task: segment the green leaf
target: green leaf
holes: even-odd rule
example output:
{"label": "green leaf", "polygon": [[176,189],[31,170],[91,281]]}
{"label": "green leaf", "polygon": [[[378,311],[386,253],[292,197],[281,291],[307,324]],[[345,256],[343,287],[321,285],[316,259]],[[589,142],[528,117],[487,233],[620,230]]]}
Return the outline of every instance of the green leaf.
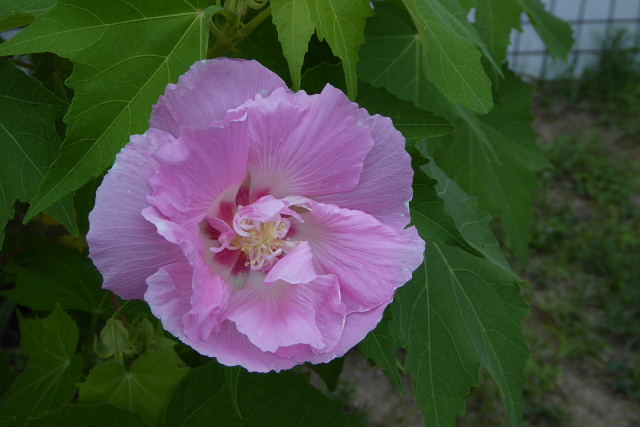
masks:
{"label": "green leaf", "polygon": [[[8,299],[3,299],[0,302],[0,336],[4,336],[10,326],[9,324],[14,314],[16,306],[15,302]],[[10,282],[10,278],[6,274],[0,281],[0,285],[4,286],[5,284]]]}
{"label": "green leaf", "polygon": [[[522,407],[522,368],[527,355],[519,325],[526,312],[526,306],[519,295],[519,279],[511,270],[501,254],[496,240],[490,231],[487,214],[430,159],[429,163],[416,171],[414,179],[414,198],[411,203],[412,221],[427,242],[424,265],[414,273],[413,280],[400,289],[390,307],[392,318],[388,325],[384,321],[361,344],[364,353],[375,361],[393,382],[398,381],[396,352],[399,347],[405,347],[404,369],[412,378],[415,395],[428,425],[454,425],[458,415],[464,413],[464,403],[470,388],[479,384],[479,366],[486,368],[501,387],[510,425],[518,425]],[[429,159],[428,143],[419,143],[418,147]],[[512,342],[515,349],[506,348],[505,340]]]}
{"label": "green leaf", "polygon": [[14,416],[10,416],[0,415],[0,427],[14,427],[19,424],[17,424],[17,418]]}
{"label": "green leaf", "polygon": [[[4,236],[4,229],[6,222],[14,216],[13,206],[16,199],[27,202],[32,202],[42,180],[59,151],[60,141],[56,133],[56,124],[60,119],[65,110],[65,104],[43,87],[41,83],[19,70],[8,61],[0,61],[0,158],[4,159],[0,172],[0,247]],[[73,205],[71,197],[66,197],[63,201],[52,206],[47,212],[63,223],[73,234],[78,232],[73,216]]]}
{"label": "green leaf", "polygon": [[29,357],[26,368],[2,397],[0,408],[1,413],[16,416],[20,425],[28,417],[39,415],[47,410],[55,409],[61,404],[69,401],[75,392],[76,384],[79,380],[83,363],[80,354],[74,352],[78,342],[78,329],[73,319],[57,305],[47,318],[37,319],[27,319],[20,316],[20,326],[22,338],[21,344],[25,355]]}
{"label": "green leaf", "polygon": [[175,391],[166,413],[164,425],[173,426],[251,426],[255,425],[284,427],[289,426],[355,426],[360,424],[355,416],[342,413],[338,402],[331,400],[309,384],[308,376],[290,372],[282,372],[278,374],[250,374],[243,370],[239,377],[237,395],[239,408],[243,416],[242,420],[232,408],[231,394],[226,390],[225,368],[213,362],[192,370],[185,378]]}
{"label": "green leaf", "polygon": [[399,346],[396,340],[389,329],[389,321],[385,319],[377,326],[375,330],[371,331],[359,345],[359,348],[366,357],[374,362],[388,377],[396,390],[400,393],[404,393],[401,377],[399,371],[399,363],[395,354]]}
{"label": "green leaf", "polygon": [[173,391],[176,386],[189,370],[187,367],[177,366],[172,355],[159,352],[141,354],[128,368],[113,360],[101,363],[92,369],[85,382],[79,385],[80,390],[79,401],[83,403],[95,404],[108,403],[132,411],[150,424],[155,424],[159,421]]}
{"label": "green leaf", "polygon": [[443,201],[438,194],[435,187],[437,182],[425,173],[425,169],[419,165],[425,161],[421,158],[416,159],[418,155],[414,157],[414,180],[413,185],[414,195],[410,205],[412,223],[425,235],[430,239],[456,246],[476,255],[481,256],[465,238],[458,229],[456,224],[450,214],[445,210]]}
{"label": "green leaf", "polygon": [[118,407],[109,405],[90,405],[75,404],[71,405],[63,405],[55,411],[48,412],[41,416],[29,420],[28,426],[57,427],[134,427],[147,425],[134,413]]}
{"label": "green leaf", "polygon": [[2,8],[0,11],[0,32],[10,29],[30,24],[36,17],[44,13],[55,5],[56,0],[3,0]]}
{"label": "green leaf", "polygon": [[125,354],[130,354],[133,352],[130,343],[129,331],[126,329],[121,320],[111,317],[106,322],[100,333],[100,340],[95,342],[94,349],[98,356],[105,359],[113,356],[115,361],[123,364],[123,358]]}
{"label": "green leaf", "polygon": [[[359,82],[359,94],[356,101],[371,114],[379,114],[391,118],[395,127],[404,135],[407,141],[407,149],[412,150],[416,142],[443,136],[453,132],[453,126],[446,120],[431,113],[420,110],[411,103],[397,98],[382,88],[376,88],[366,83]],[[343,73],[338,65],[322,64],[308,70],[304,73],[302,87],[309,93],[320,93],[325,84],[329,83],[338,88],[343,89],[342,80]]]}
{"label": "green leaf", "polygon": [[102,176],[100,176],[91,180],[75,192],[74,197],[74,203],[78,226],[81,235],[86,235],[89,230],[89,222],[88,215],[93,209],[95,202],[95,198],[96,192],[102,181]]}
{"label": "green leaf", "polygon": [[432,25],[436,22],[441,25],[448,28],[454,36],[472,42],[477,49],[480,50],[483,56],[499,75],[503,75],[501,69],[494,59],[491,51],[480,36],[476,29],[467,19],[469,9],[462,7],[458,0],[403,0],[409,11],[416,8],[422,18],[418,21],[414,18],[414,22],[428,22],[427,19],[433,19]]}
{"label": "green leaf", "polygon": [[[418,149],[431,161],[420,169],[437,181],[435,188],[438,196],[443,201],[441,208],[455,222],[455,228],[460,234],[464,240],[464,245],[457,245],[463,249],[472,248],[469,252],[479,254],[513,275],[513,279],[517,279],[503,255],[498,242],[490,229],[491,216],[478,205],[476,200],[463,191],[456,182],[447,176],[436,164],[429,154],[427,144],[421,143]],[[427,208],[426,204],[420,205],[414,203],[414,210],[417,215]],[[432,218],[433,214],[428,216]]]}
{"label": "green leaf", "polygon": [[20,304],[36,310],[52,310],[58,303],[65,309],[79,310],[102,316],[106,316],[114,312],[109,300],[109,294],[101,289],[102,279],[89,259],[83,254],[74,249],[54,244],[41,244],[24,254],[15,262],[7,266],[7,271],[17,274],[16,287],[9,290],[0,292],[0,295],[7,297]]}
{"label": "green leaf", "polygon": [[326,40],[334,54],[341,59],[349,95],[353,100],[357,93],[357,72],[358,52],[361,45],[365,42],[364,33],[366,19],[373,14],[370,4],[365,0],[342,1],[338,0],[272,0],[271,4],[273,19],[284,54],[287,59],[294,89],[299,89],[301,82],[300,74],[309,41],[315,30],[320,40]]}
{"label": "green leaf", "polygon": [[459,0],[458,2],[464,9],[467,13],[474,7],[476,6],[476,1],[481,1],[479,0]]}
{"label": "green leaf", "polygon": [[4,393],[9,387],[16,377],[16,373],[13,367],[10,362],[13,354],[12,353],[14,352],[4,349],[0,351],[0,394]]}
{"label": "green leaf", "polygon": [[361,91],[358,101],[360,105],[368,110],[372,114],[380,114],[391,118],[395,127],[404,135],[407,141],[408,149],[412,150],[415,144],[419,141],[423,141],[444,136],[452,133],[454,129],[450,122],[432,113],[419,110],[411,103],[398,99],[385,90],[380,88],[376,88],[363,82],[361,85]]}
{"label": "green leaf", "polygon": [[251,36],[246,38],[239,43],[233,51],[227,53],[226,55],[251,60],[256,60],[269,69],[280,76],[290,86],[291,80],[289,77],[289,68],[287,60],[283,54],[282,47],[278,39],[278,32],[275,26],[268,23],[273,18],[268,16],[263,24],[259,25],[251,32]]}
{"label": "green leaf", "polygon": [[241,373],[243,368],[239,366],[231,367],[224,370],[225,380],[227,389],[228,389],[233,406],[236,413],[240,419],[243,419],[243,416],[240,410],[238,400],[238,389],[240,378]]}
{"label": "green leaf", "polygon": [[314,32],[315,26],[306,0],[271,0],[271,6],[273,21],[278,31],[278,38],[282,46],[282,49],[289,65],[289,70],[294,90],[299,90],[301,83],[301,71],[310,38]]}
{"label": "green leaf", "polygon": [[326,40],[335,55],[341,59],[345,76],[347,89],[350,97],[355,100],[357,93],[357,84],[358,76],[357,71],[358,53],[361,45],[365,43],[364,31],[366,19],[374,14],[368,0],[306,0],[320,41]]}
{"label": "green leaf", "polygon": [[376,3],[376,16],[369,20],[367,27],[367,42],[361,50],[361,61],[359,67],[359,74],[362,79],[378,87],[384,87],[397,96],[413,103],[423,109],[429,97],[429,80],[451,100],[478,112],[488,112],[492,105],[491,84],[482,67],[480,59],[481,55],[473,41],[456,35],[453,30],[439,20],[430,1],[407,0],[406,4],[416,24],[408,20],[405,12],[384,3]]}
{"label": "green leaf", "polygon": [[563,20],[558,18],[546,10],[544,4],[539,0],[518,0],[542,40],[553,55],[561,59],[566,60],[574,42],[573,31],[570,24]]}
{"label": "green leaf", "polygon": [[62,99],[68,104],[73,96],[73,91],[65,85],[65,81],[69,78],[73,71],[73,63],[66,58],[62,58],[51,53],[46,52],[42,53],[29,55],[33,66],[33,76],[42,82],[44,86],[57,96]]}
{"label": "green leaf", "polygon": [[553,55],[561,59],[566,60],[574,42],[572,31],[570,24],[556,17],[547,11],[540,0],[477,0],[476,25],[480,34],[493,53],[497,61],[501,62],[505,59],[512,29],[521,29],[520,22],[520,15],[523,11],[527,13],[531,22],[542,40]]}
{"label": "green leaf", "polygon": [[333,360],[327,363],[317,364],[310,364],[309,366],[323,381],[327,387],[330,392],[334,392],[337,388],[340,375],[342,371],[344,364],[344,358],[340,357]]}
{"label": "green leaf", "polygon": [[521,29],[520,21],[520,17],[522,10],[517,0],[477,0],[476,19],[476,26],[480,35],[493,54],[496,61],[500,63],[506,59],[507,55],[507,50],[510,43],[510,37],[512,29]]}
{"label": "green leaf", "polygon": [[208,40],[208,22],[216,7],[208,7],[214,0],[167,0],[160,2],[150,2],[146,0],[112,0],[106,8],[102,0],[60,0],[57,6],[38,18],[36,22],[6,43],[0,45],[0,55],[7,55],[49,51],[72,60],[75,65],[73,75],[66,83],[76,92],[66,117],[67,135],[60,154],[46,176],[27,214],[27,220],[66,194],[78,188],[100,173],[112,163],[115,155],[128,141],[131,134],[141,133],[146,129],[151,108],[168,83],[173,82],[197,60],[204,58]]}
{"label": "green leaf", "polygon": [[505,409],[510,425],[521,425],[523,370],[528,353],[519,325],[527,311],[512,275],[484,259],[476,257],[461,249],[434,241],[427,241],[424,265],[414,273],[414,279],[400,289],[392,306],[393,318],[391,328],[407,349],[404,368],[412,376],[416,399],[422,408],[426,424],[439,426],[454,425],[456,417],[464,413],[464,402],[470,387],[479,384],[479,366],[486,368],[500,387]]}
{"label": "green leaf", "polygon": [[481,206],[499,218],[505,230],[507,242],[522,262],[526,258],[531,224],[533,219],[532,204],[537,182],[536,173],[548,165],[536,144],[535,137],[531,127],[532,117],[530,112],[532,89],[510,72],[500,88],[499,93],[501,104],[496,106],[488,115],[480,117],[460,107],[447,103],[445,99],[433,96],[431,109],[440,109],[441,114],[455,122],[456,132],[430,144],[429,151],[440,168],[466,192],[477,198]]}

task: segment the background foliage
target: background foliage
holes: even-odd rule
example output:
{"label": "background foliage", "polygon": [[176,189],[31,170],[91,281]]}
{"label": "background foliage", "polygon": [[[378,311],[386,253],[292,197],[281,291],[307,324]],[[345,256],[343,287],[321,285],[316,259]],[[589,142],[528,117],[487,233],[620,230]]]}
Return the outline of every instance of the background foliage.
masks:
{"label": "background foliage", "polygon": [[107,6],[100,0],[5,0],[0,11],[0,30],[29,25],[0,48],[0,154],[4,162],[0,174],[0,225],[7,228],[3,234],[1,327],[10,329],[14,311],[20,323],[20,347],[16,335],[6,334],[0,361],[2,373],[1,424],[18,425],[362,425],[366,416],[345,406],[328,394],[338,383],[343,361],[276,374],[252,374],[207,360],[165,334],[142,302],[124,302],[100,289],[101,278],[86,256],[87,219],[100,178],[132,134],[144,132],[156,98],[197,60],[224,55],[258,59],[297,89],[317,92],[330,81],[371,112],[389,116],[405,136],[415,171],[412,219],[427,243],[424,264],[398,293],[380,325],[360,346],[360,351],[385,373],[400,393],[406,388],[404,377],[411,377],[412,392],[428,425],[453,425],[465,411],[467,395],[488,375],[497,385],[507,425],[522,424],[524,371],[529,353],[520,324],[529,311],[520,291],[524,283],[502,253],[501,243],[521,266],[527,259],[538,173],[549,166],[531,130],[532,89],[510,71],[505,61],[510,29],[519,27],[521,14],[527,14],[553,55],[565,59],[573,43],[570,26],[546,12],[540,0],[349,0],[162,0],[112,0]]}

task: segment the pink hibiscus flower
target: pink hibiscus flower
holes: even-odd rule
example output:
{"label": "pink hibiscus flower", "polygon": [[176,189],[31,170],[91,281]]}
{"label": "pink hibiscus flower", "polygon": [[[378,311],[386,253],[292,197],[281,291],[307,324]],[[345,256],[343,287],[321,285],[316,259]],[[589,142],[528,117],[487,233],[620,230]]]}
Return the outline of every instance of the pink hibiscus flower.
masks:
{"label": "pink hibiscus flower", "polygon": [[241,365],[252,371],[283,370],[304,362],[323,363],[343,355],[375,327],[394,294],[394,290],[406,282],[422,260],[424,244],[414,227],[405,229],[409,221],[408,203],[412,196],[412,173],[404,139],[388,118],[370,115],[329,84],[318,95],[290,91],[279,77],[255,61],[220,59],[198,62],[174,84],[169,85],[153,111],[150,129],[143,135],[135,135],[120,153],[97,193],[88,238],[91,258],[104,277],[104,287],[126,299],[144,299],[167,330],[202,354],[215,357],[224,365]]}

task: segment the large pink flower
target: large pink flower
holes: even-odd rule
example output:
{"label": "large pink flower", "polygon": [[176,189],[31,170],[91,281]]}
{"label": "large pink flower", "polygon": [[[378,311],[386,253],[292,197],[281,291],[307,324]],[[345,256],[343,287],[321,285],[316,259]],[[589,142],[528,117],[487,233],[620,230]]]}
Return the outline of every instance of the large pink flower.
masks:
{"label": "large pink flower", "polygon": [[377,325],[396,288],[406,283],[422,260],[424,244],[413,227],[405,229],[409,221],[408,202],[412,196],[412,172],[402,136],[387,117],[371,116],[330,84],[318,95],[290,91],[279,77],[254,61],[218,59],[196,63],[175,85],[170,85],[154,109],[149,131],[133,138],[118,156],[97,193],[95,207],[90,215],[89,254],[104,276],[104,286],[123,298],[145,299],[166,329],[202,354],[213,356],[225,365],[241,365],[252,371],[282,370],[304,362],[321,363],[343,355]]}

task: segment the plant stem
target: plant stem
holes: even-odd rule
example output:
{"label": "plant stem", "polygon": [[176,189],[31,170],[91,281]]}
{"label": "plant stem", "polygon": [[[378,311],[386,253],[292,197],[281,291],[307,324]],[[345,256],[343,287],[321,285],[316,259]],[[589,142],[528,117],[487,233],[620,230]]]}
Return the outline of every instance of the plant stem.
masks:
{"label": "plant stem", "polygon": [[218,38],[213,46],[207,51],[207,58],[213,58],[221,56],[245,38],[266,19],[271,15],[271,11],[270,6],[264,9],[250,21],[236,32],[231,38]]}

